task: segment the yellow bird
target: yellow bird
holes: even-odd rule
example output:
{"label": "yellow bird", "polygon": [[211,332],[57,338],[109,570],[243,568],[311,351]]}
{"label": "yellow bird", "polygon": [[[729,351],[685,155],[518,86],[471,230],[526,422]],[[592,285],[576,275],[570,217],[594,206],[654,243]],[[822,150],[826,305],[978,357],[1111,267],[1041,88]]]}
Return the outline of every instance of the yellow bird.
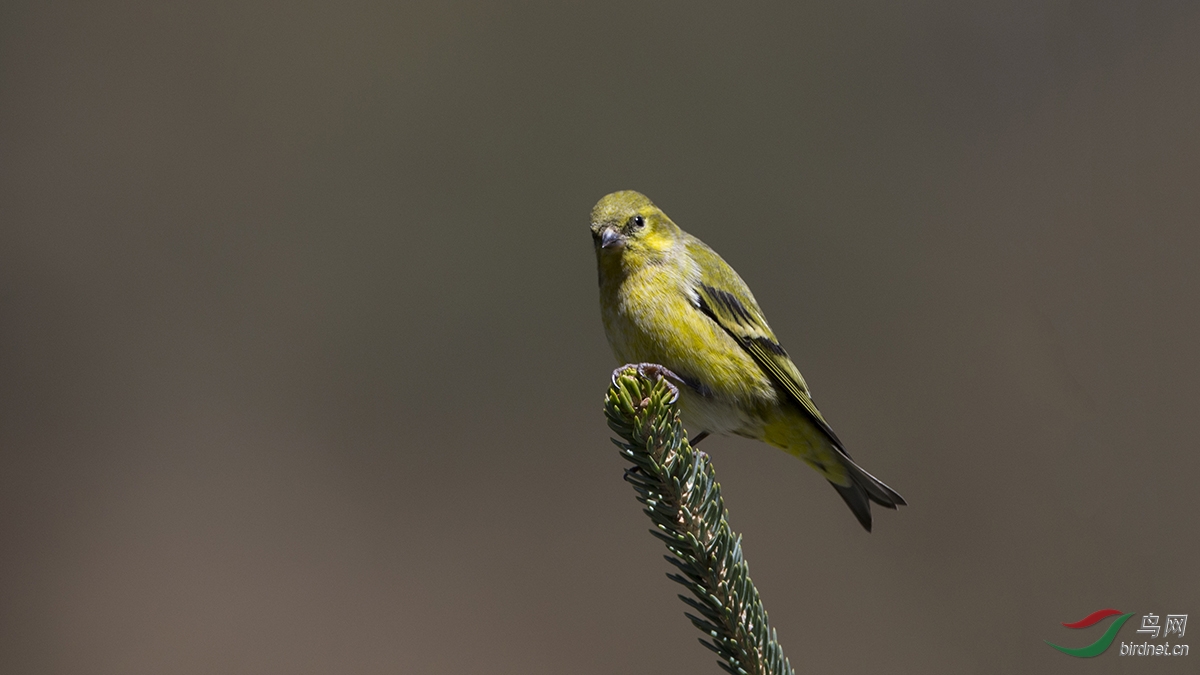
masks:
{"label": "yellow bird", "polygon": [[660,363],[681,383],[680,406],[684,426],[696,433],[695,443],[712,433],[731,433],[765,442],[803,459],[831,483],[866,530],[871,531],[870,500],[891,510],[906,503],[902,496],[854,463],[815,405],[805,381],[769,327],[749,288],[732,268],[710,247],[682,230],[645,196],[635,191],[619,191],[603,197],[592,210],[591,227],[598,262],[601,310],[608,341],[620,363]]}

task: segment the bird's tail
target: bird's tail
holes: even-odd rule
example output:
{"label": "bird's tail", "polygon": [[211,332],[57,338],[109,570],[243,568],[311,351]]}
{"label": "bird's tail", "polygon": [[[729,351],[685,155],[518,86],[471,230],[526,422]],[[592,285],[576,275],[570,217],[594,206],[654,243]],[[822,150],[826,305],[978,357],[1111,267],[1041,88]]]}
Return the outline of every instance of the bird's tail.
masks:
{"label": "bird's tail", "polygon": [[780,416],[769,420],[764,426],[761,439],[798,457],[818,471],[833,485],[864,528],[869,532],[872,527],[870,501],[892,510],[906,503],[901,495],[857,465],[842,447],[840,442],[824,424],[814,424],[810,418],[796,416],[785,408]]}
{"label": "bird's tail", "polygon": [[844,468],[849,481],[849,485],[841,485],[830,479],[830,483],[844,500],[860,523],[869,533],[872,528],[872,517],[870,511],[870,501],[886,508],[895,509],[900,505],[906,505],[906,502],[900,494],[857,465],[846,453],[838,448],[838,459]]}

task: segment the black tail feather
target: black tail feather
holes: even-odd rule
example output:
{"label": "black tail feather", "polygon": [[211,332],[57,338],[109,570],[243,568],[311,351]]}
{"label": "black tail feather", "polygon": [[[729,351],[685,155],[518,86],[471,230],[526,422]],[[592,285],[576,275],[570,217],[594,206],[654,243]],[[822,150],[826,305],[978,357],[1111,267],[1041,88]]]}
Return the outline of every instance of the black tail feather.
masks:
{"label": "black tail feather", "polygon": [[872,530],[872,518],[867,494],[863,488],[856,484],[848,486],[842,486],[830,481],[830,483],[844,500],[867,533]]}
{"label": "black tail feather", "polygon": [[902,496],[854,463],[849,457],[843,454],[843,463],[851,479],[851,486],[842,486],[831,482],[865,530],[870,532],[872,528],[872,517],[870,511],[870,502],[872,501],[886,508],[895,509],[900,505],[907,505]]}

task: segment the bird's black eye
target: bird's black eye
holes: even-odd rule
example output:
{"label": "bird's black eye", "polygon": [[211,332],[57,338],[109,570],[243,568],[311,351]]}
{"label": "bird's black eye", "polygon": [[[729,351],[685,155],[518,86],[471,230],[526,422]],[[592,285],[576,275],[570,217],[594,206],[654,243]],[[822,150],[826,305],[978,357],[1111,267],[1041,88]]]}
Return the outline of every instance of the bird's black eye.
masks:
{"label": "bird's black eye", "polygon": [[642,216],[638,215],[631,218],[630,222],[633,228],[642,228],[645,224],[645,220]]}

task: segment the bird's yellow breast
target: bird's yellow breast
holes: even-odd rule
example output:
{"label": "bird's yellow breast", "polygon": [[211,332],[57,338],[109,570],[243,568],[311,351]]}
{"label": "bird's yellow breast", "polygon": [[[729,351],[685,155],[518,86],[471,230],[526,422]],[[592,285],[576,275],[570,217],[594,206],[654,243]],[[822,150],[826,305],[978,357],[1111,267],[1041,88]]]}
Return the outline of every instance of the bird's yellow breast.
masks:
{"label": "bird's yellow breast", "polygon": [[[651,264],[621,273],[601,274],[601,300],[602,316],[608,340],[619,361],[626,362],[653,362],[664,366],[698,386],[698,392],[715,404],[735,404],[753,409],[778,404],[778,395],[772,382],[750,355],[719,326],[699,309],[691,292],[686,270],[669,264]],[[685,408],[696,408],[684,400]]]}

